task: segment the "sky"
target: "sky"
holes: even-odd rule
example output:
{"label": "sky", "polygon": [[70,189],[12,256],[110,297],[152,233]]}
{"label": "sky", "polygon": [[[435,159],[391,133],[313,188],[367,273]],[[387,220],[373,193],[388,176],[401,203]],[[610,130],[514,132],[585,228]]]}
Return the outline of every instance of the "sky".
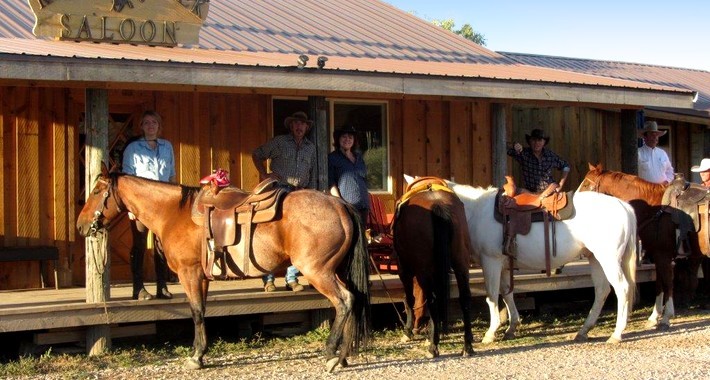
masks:
{"label": "sky", "polygon": [[468,22],[476,32],[483,34],[486,40],[486,48],[497,51],[628,62],[705,70],[710,72],[710,0],[643,1],[615,0],[580,1],[534,0],[383,0],[391,5],[429,21],[454,19],[456,30]]}

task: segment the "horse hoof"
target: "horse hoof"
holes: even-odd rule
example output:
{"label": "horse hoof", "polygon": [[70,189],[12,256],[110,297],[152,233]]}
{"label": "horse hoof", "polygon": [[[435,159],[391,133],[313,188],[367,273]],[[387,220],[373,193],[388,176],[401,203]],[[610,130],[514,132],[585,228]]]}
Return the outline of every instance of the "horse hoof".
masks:
{"label": "horse hoof", "polygon": [[662,323],[658,324],[657,327],[656,327],[658,331],[666,332],[667,331],[670,329],[670,325],[667,323]]}
{"label": "horse hoof", "polygon": [[652,328],[656,328],[658,325],[659,324],[655,321],[651,320],[647,320],[645,327],[650,329]]}
{"label": "horse hoof", "polygon": [[192,357],[187,359],[186,366],[187,369],[194,370],[200,369],[203,367],[202,362]]}
{"label": "horse hoof", "polygon": [[606,343],[611,344],[619,344],[621,341],[621,339],[616,337],[611,336],[606,342]]}
{"label": "horse hoof", "polygon": [[348,365],[348,360],[347,362],[346,358],[344,358],[340,360],[339,364],[343,367],[347,367]]}
{"label": "horse hoof", "polygon": [[574,339],[575,342],[587,342],[588,340],[588,336],[584,334],[577,334]]}
{"label": "horse hoof", "polygon": [[332,373],[340,360],[338,357],[334,357],[326,361],[326,369],[328,373]]}
{"label": "horse hoof", "polygon": [[515,333],[505,333],[503,336],[503,340],[511,340],[515,338]]}
{"label": "horse hoof", "polygon": [[411,337],[410,337],[406,335],[402,335],[400,339],[401,344],[402,343],[406,343],[410,341],[411,341]]}
{"label": "horse hoof", "polygon": [[470,357],[474,355],[475,353],[472,346],[466,346],[463,351],[462,353],[462,357]]}
{"label": "horse hoof", "polygon": [[494,343],[495,341],[495,336],[491,336],[485,335],[481,342],[483,344],[487,344]]}
{"label": "horse hoof", "polygon": [[433,359],[439,356],[438,348],[434,350],[430,350],[426,352],[426,358],[431,359]]}

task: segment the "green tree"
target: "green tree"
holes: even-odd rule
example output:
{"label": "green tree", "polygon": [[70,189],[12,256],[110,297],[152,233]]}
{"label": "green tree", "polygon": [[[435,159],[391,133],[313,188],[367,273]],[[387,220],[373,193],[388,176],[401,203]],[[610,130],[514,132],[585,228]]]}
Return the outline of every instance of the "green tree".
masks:
{"label": "green tree", "polygon": [[463,25],[459,30],[455,30],[455,22],[451,19],[444,20],[432,20],[433,24],[459,35],[482,46],[486,46],[486,40],[484,35],[475,31],[471,25],[467,23]]}

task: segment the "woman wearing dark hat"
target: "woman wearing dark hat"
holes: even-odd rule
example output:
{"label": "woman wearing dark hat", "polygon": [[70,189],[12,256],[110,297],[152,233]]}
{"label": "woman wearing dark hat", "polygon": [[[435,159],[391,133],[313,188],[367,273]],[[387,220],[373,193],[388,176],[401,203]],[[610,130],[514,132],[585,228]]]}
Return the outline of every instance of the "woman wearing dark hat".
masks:
{"label": "woman wearing dark hat", "polygon": [[346,126],[335,130],[333,135],[335,150],[328,155],[328,169],[329,185],[331,194],[342,198],[356,208],[360,214],[362,223],[366,224],[370,206],[369,201],[369,195],[367,185],[367,168],[362,155],[357,149],[356,130],[351,126]]}
{"label": "woman wearing dark hat", "polygon": [[[546,136],[543,130],[539,129],[533,129],[530,134],[526,134],[526,139],[529,147],[523,148],[521,144],[516,142],[512,148],[508,149],[507,154],[512,157],[521,164],[522,168],[525,189],[533,193],[537,193],[544,197],[549,195],[553,191],[558,191],[563,188],[570,170],[568,163],[555,153],[545,147],[549,141],[549,136]],[[552,175],[552,169],[557,169],[562,171],[562,176],[558,184],[554,179]]]}

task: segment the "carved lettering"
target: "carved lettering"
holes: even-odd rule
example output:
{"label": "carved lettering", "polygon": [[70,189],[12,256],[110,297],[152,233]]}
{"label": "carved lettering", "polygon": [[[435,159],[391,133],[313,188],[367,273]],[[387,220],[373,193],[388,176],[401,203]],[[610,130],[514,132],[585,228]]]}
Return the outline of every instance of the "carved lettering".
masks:
{"label": "carved lettering", "polygon": [[[84,15],[79,28],[76,39],[77,38],[81,38],[92,39],[91,31],[89,26],[88,17]],[[85,37],[82,37],[82,34],[85,34]]]}
{"label": "carved lettering", "polygon": [[151,20],[146,20],[148,21],[143,22],[140,29],[140,33],[141,37],[144,42],[152,42],[156,35],[156,27],[155,23]]}
{"label": "carved lettering", "polygon": [[[175,34],[175,22],[172,22],[164,21],[163,26],[163,43],[167,43],[174,45],[178,44],[177,43],[177,42]],[[170,41],[168,42],[166,40],[166,36]]]}
{"label": "carved lettering", "polygon": [[[132,19],[128,18],[122,20],[119,25],[119,33],[124,41],[128,41],[132,40],[135,34],[136,30],[135,22]],[[126,26],[128,29],[129,33],[126,32]]]}
{"label": "carved lettering", "polygon": [[71,34],[71,28],[69,24],[69,15],[65,14],[62,14],[60,18],[60,24],[62,27],[60,34],[61,37],[69,37]]}
{"label": "carved lettering", "polygon": [[105,17],[101,17],[101,35],[100,39],[103,40],[113,40],[113,38],[114,34],[112,33],[109,35],[107,35],[107,18]]}

